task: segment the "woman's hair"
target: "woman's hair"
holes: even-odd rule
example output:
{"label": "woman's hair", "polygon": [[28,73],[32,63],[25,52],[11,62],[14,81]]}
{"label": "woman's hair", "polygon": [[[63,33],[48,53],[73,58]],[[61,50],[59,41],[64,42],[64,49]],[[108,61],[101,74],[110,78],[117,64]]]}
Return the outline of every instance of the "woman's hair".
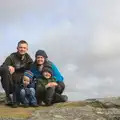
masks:
{"label": "woman's hair", "polygon": [[35,55],[35,57],[39,56],[43,56],[45,59],[48,58],[48,57],[45,51],[43,50],[38,50]]}

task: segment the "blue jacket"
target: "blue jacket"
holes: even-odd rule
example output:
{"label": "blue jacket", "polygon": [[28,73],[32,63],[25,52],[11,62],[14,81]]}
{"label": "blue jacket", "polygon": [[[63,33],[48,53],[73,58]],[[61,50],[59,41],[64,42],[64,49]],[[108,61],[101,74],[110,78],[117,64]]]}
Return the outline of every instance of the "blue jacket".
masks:
{"label": "blue jacket", "polygon": [[[65,79],[63,77],[56,66],[55,67],[55,63],[54,65],[51,61],[48,61],[49,65],[50,63],[53,71],[53,77],[56,78],[57,83],[58,82],[61,82]],[[35,78],[41,78],[41,74],[37,67],[38,66],[34,63],[31,67],[31,72],[33,73]]]}

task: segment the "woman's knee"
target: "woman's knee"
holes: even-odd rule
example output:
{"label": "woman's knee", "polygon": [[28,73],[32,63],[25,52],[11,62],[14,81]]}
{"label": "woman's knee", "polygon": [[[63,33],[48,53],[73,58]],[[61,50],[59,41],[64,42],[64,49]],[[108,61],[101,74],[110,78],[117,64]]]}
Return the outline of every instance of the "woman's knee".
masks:
{"label": "woman's knee", "polygon": [[55,91],[60,94],[64,91],[65,87],[65,86],[64,82],[58,82],[58,86],[57,84],[56,89]]}

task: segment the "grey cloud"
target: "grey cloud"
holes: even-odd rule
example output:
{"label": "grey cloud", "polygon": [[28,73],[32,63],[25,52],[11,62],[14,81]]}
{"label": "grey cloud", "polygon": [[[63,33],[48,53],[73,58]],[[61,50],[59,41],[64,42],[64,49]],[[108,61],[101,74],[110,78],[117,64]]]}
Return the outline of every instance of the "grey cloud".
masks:
{"label": "grey cloud", "polygon": [[[5,7],[0,7],[2,9],[5,11],[8,7],[10,11],[10,19],[8,13],[2,13],[2,22],[9,25],[11,30],[15,28],[17,29],[15,40],[19,36],[29,40],[30,48],[29,52],[33,57],[37,49],[43,49],[48,53],[49,59],[55,63],[58,67],[62,73],[65,78],[66,88],[65,93],[69,95],[70,100],[75,100],[93,97],[115,96],[119,94],[120,86],[118,85],[120,76],[119,74],[120,68],[120,35],[119,36],[120,28],[120,13],[119,15],[120,10],[119,6],[120,2],[119,0],[103,0],[99,1],[93,0],[86,0],[81,2],[77,0],[73,2],[69,1],[57,3],[52,1],[47,3],[41,1],[37,1],[33,3],[32,0],[24,3],[19,1],[12,4],[13,2],[6,5],[6,2],[2,3]],[[10,21],[17,21],[18,27]],[[10,28],[7,25],[6,29]],[[4,20],[7,18],[11,20]],[[16,15],[18,11],[18,16]],[[29,16],[31,20],[30,22]]]}

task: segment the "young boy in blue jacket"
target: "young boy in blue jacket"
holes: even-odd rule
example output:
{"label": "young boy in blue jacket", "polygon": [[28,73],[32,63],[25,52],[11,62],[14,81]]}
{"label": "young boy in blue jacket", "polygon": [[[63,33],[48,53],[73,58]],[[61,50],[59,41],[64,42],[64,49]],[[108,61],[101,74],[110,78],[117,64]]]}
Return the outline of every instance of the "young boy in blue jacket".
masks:
{"label": "young boy in blue jacket", "polygon": [[20,86],[20,101],[24,106],[25,107],[29,107],[30,106],[35,107],[39,106],[37,105],[37,101],[35,95],[35,85],[33,79],[33,73],[32,72],[27,70],[27,71],[24,72],[23,80],[21,85]]}

